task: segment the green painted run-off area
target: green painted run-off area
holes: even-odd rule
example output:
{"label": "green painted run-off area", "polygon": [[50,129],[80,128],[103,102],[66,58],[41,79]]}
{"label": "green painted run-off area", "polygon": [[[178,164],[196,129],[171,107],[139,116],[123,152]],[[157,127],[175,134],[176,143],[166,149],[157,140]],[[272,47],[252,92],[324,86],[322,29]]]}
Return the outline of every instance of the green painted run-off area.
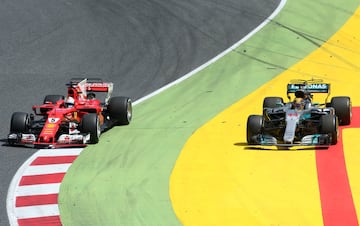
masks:
{"label": "green painted run-off area", "polygon": [[170,226],[181,225],[174,212],[169,197],[169,179],[172,169],[183,146],[192,133],[213,117],[254,90],[290,67],[320,46],[341,27],[357,8],[360,2],[354,0],[314,1],[296,0],[288,0],[285,6],[278,16],[264,28],[239,47],[221,59],[185,81],[135,106],[133,121],[129,126],[115,128],[103,134],[98,145],[93,145],[86,148],[68,171],[61,185],[59,200],[59,206],[63,225],[126,225],[130,226],[143,225]]}

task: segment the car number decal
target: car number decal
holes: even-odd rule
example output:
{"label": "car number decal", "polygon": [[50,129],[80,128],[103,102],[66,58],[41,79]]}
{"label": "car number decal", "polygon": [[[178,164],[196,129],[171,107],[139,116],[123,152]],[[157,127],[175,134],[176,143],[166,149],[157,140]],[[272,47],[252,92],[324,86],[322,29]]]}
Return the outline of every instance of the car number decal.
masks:
{"label": "car number decal", "polygon": [[48,122],[51,123],[56,123],[61,119],[57,118],[48,118]]}

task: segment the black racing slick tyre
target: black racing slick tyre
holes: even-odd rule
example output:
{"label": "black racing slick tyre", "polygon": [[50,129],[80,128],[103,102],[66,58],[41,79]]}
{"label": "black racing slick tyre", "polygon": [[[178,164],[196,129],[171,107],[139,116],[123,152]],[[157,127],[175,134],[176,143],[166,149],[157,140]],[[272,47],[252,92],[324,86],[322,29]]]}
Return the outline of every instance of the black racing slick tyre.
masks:
{"label": "black racing slick tyre", "polygon": [[346,96],[339,96],[337,97],[333,97],[331,100],[330,106],[334,108],[335,109],[335,113],[338,117],[339,123],[341,125],[348,125],[351,123],[352,113],[352,108],[351,104],[350,97]]}
{"label": "black racing slick tyre", "polygon": [[43,102],[44,104],[49,103],[56,104],[56,102],[60,100],[64,100],[65,97],[62,95],[46,95]]}
{"label": "black racing slick tyre", "polygon": [[29,131],[30,125],[30,118],[28,113],[22,112],[14,112],[12,115],[10,123],[10,132],[13,133],[26,133]]}
{"label": "black racing slick tyre", "polygon": [[248,117],[247,124],[247,142],[249,145],[253,144],[257,144],[256,140],[253,138],[257,135],[261,134],[263,119],[262,115],[251,115]]}
{"label": "black racing slick tyre", "polygon": [[115,125],[126,125],[130,124],[132,117],[132,104],[131,99],[127,97],[123,97],[119,96],[120,97],[114,97],[110,98],[109,103],[107,108],[110,116],[110,120],[114,121]]}
{"label": "black racing slick tyre", "polygon": [[283,103],[283,98],[281,97],[265,97],[263,101],[263,108],[276,108],[282,106],[284,102]]}
{"label": "black racing slick tyre", "polygon": [[98,143],[100,136],[101,133],[100,122],[99,116],[95,113],[91,113],[84,115],[82,118],[80,127],[82,132],[91,134],[90,135],[90,144],[94,144]]}
{"label": "black racing slick tyre", "polygon": [[338,139],[338,118],[336,115],[332,115],[328,114],[330,115],[322,115],[320,119],[320,133],[323,134],[328,134],[330,137],[331,138],[330,142],[333,146],[334,145],[337,143]]}

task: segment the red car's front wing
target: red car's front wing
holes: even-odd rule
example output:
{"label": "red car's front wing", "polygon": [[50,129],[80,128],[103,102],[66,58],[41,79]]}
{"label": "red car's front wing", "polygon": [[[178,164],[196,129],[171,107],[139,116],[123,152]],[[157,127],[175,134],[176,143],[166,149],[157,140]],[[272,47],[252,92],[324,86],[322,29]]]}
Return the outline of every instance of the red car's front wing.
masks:
{"label": "red car's front wing", "polygon": [[57,140],[58,141],[50,142],[42,142],[36,139],[35,135],[33,134],[28,134],[12,133],[8,135],[8,143],[12,145],[17,145],[30,147],[41,148],[55,148],[76,147],[85,147],[90,139],[90,135],[88,134],[84,135],[82,134],[73,134],[75,135],[65,134],[61,135]]}

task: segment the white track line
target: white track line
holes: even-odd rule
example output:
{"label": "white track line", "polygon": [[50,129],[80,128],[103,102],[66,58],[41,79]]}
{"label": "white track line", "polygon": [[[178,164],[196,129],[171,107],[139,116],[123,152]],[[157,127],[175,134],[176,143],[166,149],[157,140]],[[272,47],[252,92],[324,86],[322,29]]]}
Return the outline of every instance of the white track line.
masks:
{"label": "white track line", "polygon": [[24,172],[23,176],[38,175],[50,174],[57,173],[67,172],[68,169],[71,165],[71,163],[66,163],[68,164],[59,164],[45,165],[33,166],[29,166]]}
{"label": "white track line", "polygon": [[37,152],[38,154],[38,156],[66,156],[75,155],[79,155],[83,148],[66,148],[64,149],[41,149]]}
{"label": "white track line", "polygon": [[58,216],[59,214],[59,209],[57,204],[52,204],[50,205],[28,206],[29,207],[19,207],[15,208],[15,214],[17,219],[35,218],[41,216]]}
{"label": "white track line", "polygon": [[[9,188],[7,198],[7,210],[8,214],[9,222],[11,226],[17,226],[18,224],[17,220],[31,217],[48,216],[54,216],[59,215],[58,204],[36,206],[30,207],[20,207],[16,208],[16,198],[22,196],[40,195],[49,194],[59,194],[60,183],[44,184],[23,186],[19,186],[19,183],[22,177],[28,175],[32,175],[41,168],[47,170],[46,175],[50,172],[60,172],[61,169],[64,170],[64,174],[70,166],[69,164],[51,164],[50,167],[53,166],[57,169],[42,168],[45,166],[29,166],[33,161],[39,157],[67,156],[78,156],[83,149],[79,148],[72,149],[40,149],[35,153],[27,160],[24,163],[18,170],[11,182]],[[41,175],[44,173],[40,172],[38,173]]]}
{"label": "white track line", "polygon": [[17,187],[17,189],[15,192],[15,196],[17,197],[22,196],[39,195],[54,194],[59,193],[61,183],[55,183],[51,184],[47,184],[35,185],[21,186]]}
{"label": "white track line", "polygon": [[151,93],[141,98],[134,102],[134,104],[137,104],[142,102],[166,90],[175,85],[180,83],[185,80],[202,70],[211,64],[214,63],[221,58],[230,52],[233,51],[243,43],[264,27],[276,17],[286,4],[287,0],[281,0],[280,4],[279,5],[273,13],[264,21],[257,27],[239,41],[234,44],[230,47],[204,64],[185,75],[174,81]]}
{"label": "white track line", "polygon": [[[7,198],[7,209],[9,220],[11,226],[18,226],[17,220],[21,215],[21,218],[28,217],[50,216],[59,214],[58,205],[45,205],[33,207],[27,207],[15,208],[15,202],[16,198],[15,195],[19,196],[23,195],[38,194],[50,194],[54,191],[59,192],[60,184],[51,184],[47,186],[41,185],[23,186],[20,189],[18,185],[22,176],[27,174],[30,175],[34,175],[41,167],[37,167],[32,169],[28,169],[31,162],[39,156],[79,155],[83,149],[79,148],[75,149],[61,149],[61,151],[56,151],[47,149],[43,149],[38,151],[26,161],[24,163],[18,170],[16,174],[15,174],[9,187]],[[179,83],[189,78],[235,49],[259,31],[277,16],[288,0],[281,0],[280,4],[274,12],[262,23],[239,41],[218,55],[194,70],[174,81],[151,93],[141,98],[134,102],[134,105],[141,103]],[[68,170],[69,166],[56,166],[60,168],[52,170],[47,168],[45,170],[56,171],[61,168],[66,171]],[[46,192],[48,186],[49,192]]]}

